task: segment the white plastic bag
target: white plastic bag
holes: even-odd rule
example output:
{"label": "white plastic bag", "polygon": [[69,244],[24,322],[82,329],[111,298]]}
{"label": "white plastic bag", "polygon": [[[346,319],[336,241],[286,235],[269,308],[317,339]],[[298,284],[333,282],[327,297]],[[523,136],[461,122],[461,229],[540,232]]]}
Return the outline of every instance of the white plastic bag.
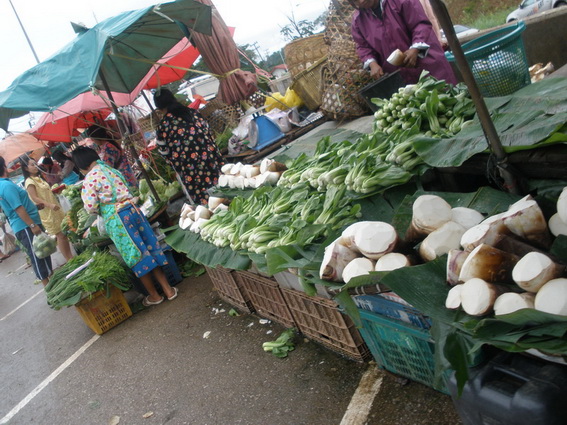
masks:
{"label": "white plastic bag", "polygon": [[2,250],[5,255],[9,255],[17,251],[18,248],[15,242],[16,238],[12,235],[8,233],[4,233],[3,237],[2,238]]}
{"label": "white plastic bag", "polygon": [[42,259],[48,257],[54,253],[57,249],[57,244],[55,236],[50,236],[43,232],[39,235],[36,235],[33,240],[32,244],[32,248],[34,253],[37,258]]}
{"label": "white plastic bag", "polygon": [[104,221],[102,217],[100,216],[98,216],[96,222],[97,228],[101,236],[107,236],[107,233]]}

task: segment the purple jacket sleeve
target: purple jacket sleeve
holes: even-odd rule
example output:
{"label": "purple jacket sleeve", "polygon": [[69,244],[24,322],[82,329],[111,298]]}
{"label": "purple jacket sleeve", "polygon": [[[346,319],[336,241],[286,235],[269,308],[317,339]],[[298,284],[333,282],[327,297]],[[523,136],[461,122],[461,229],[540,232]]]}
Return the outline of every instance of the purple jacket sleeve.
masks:
{"label": "purple jacket sleeve", "polygon": [[358,55],[360,59],[363,63],[370,59],[374,59],[378,61],[378,57],[377,53],[367,42],[363,35],[364,29],[360,28],[360,22],[356,19],[358,15],[358,10],[353,17],[351,29],[352,35],[354,40],[356,44],[356,50]]}
{"label": "purple jacket sleeve", "polygon": [[431,23],[427,17],[423,8],[419,0],[402,0],[400,3],[400,14],[407,27],[411,34],[412,44],[423,43],[429,45],[429,42],[433,28]]}

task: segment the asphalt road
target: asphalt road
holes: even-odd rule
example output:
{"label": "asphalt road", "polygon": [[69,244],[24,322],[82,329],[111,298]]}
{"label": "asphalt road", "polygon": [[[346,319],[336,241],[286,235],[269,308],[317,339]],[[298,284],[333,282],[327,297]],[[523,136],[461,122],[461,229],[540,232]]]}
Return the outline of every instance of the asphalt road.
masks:
{"label": "asphalt road", "polygon": [[[186,279],[178,285],[180,295],[176,300],[143,310],[99,338],[84,323],[73,307],[54,312],[47,306],[41,285],[34,285],[33,271],[25,266],[24,254],[17,253],[0,265],[0,363],[1,373],[0,424],[180,424],[213,425],[222,424],[281,425],[364,425],[416,424],[423,425],[456,425],[460,423],[449,397],[416,383],[406,383],[368,363],[362,364],[348,360],[300,336],[296,337],[296,349],[284,360],[263,352],[261,343],[275,339],[285,328],[275,323],[262,324],[256,315],[229,316],[230,307],[217,297],[207,275]],[[61,257],[55,256],[55,262],[61,264]]]}

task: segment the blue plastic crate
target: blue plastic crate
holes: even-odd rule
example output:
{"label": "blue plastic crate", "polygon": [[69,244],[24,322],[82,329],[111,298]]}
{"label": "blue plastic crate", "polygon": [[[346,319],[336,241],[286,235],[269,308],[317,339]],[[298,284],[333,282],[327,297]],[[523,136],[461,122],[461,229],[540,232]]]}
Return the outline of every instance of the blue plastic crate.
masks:
{"label": "blue plastic crate", "polygon": [[450,394],[442,378],[435,378],[435,345],[428,330],[419,328],[395,319],[390,318],[358,308],[363,326],[359,330],[378,365],[391,372],[426,385],[446,394]]}
{"label": "blue plastic crate", "polygon": [[357,295],[352,297],[357,307],[372,312],[408,323],[423,329],[429,329],[431,326],[431,319],[412,306],[402,304],[385,298],[378,294],[376,295]]}
{"label": "blue plastic crate", "polygon": [[170,285],[174,286],[181,282],[183,278],[174,258],[172,250],[163,251],[169,264],[161,267],[164,272]]}

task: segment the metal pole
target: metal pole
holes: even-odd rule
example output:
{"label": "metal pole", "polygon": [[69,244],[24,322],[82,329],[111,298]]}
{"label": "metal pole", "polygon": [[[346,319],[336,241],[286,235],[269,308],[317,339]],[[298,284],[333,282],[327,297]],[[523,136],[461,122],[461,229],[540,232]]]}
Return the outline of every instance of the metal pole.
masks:
{"label": "metal pole", "polygon": [[25,29],[13,4],[11,0],[9,0],[9,2],[12,8],[21,27],[27,41],[38,64],[40,63],[40,61],[36,53],[29,37]]}
{"label": "metal pole", "polygon": [[517,194],[521,192],[516,178],[510,170],[506,155],[493,122],[492,121],[487,107],[469,66],[463,50],[454,30],[453,24],[445,4],[442,0],[430,0],[431,5],[436,16],[444,32],[446,38],[453,54],[464,81],[468,88],[478,113],[479,119],[490,147],[496,158],[496,162],[500,175],[504,181],[506,188],[510,193]]}
{"label": "metal pole", "polygon": [[127,146],[130,150],[135,160],[148,184],[148,186],[156,201],[159,202],[160,198],[150,179],[149,175],[140,160],[137,152],[133,144],[130,139],[129,131],[123,120],[114,100],[106,79],[102,71],[99,71],[99,75],[104,86],[108,97],[110,100],[113,111],[116,117],[120,132],[124,138]]}

